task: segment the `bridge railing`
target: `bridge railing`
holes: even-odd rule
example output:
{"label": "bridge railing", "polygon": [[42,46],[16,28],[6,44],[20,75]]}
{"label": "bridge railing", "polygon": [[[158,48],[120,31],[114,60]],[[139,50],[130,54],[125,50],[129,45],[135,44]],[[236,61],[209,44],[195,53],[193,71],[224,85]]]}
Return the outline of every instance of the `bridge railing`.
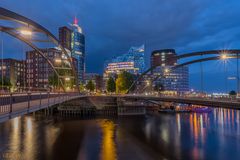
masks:
{"label": "bridge railing", "polygon": [[10,115],[16,113],[26,112],[30,112],[49,107],[50,106],[61,103],[68,100],[68,99],[73,98],[80,95],[78,94],[80,93],[63,93],[57,92],[59,93],[42,92],[39,92],[35,93],[4,93],[0,94],[0,116],[6,115]]}
{"label": "bridge railing", "polygon": [[129,96],[136,96],[149,97],[153,97],[170,98],[176,98],[187,99],[198,100],[202,100],[219,101],[227,101],[236,102],[240,102],[240,97],[233,97],[229,96],[221,97],[205,96],[199,96],[183,95],[171,95],[157,94],[159,95],[155,94],[147,94],[149,95],[143,94],[126,94]]}

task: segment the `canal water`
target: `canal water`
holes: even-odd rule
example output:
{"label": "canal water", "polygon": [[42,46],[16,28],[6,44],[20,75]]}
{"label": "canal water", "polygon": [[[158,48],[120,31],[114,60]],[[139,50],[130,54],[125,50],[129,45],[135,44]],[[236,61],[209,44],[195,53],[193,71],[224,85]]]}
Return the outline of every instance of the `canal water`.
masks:
{"label": "canal water", "polygon": [[163,113],[155,115],[150,115],[139,117],[117,118],[76,119],[70,119],[64,120],[57,117],[46,117],[38,115],[30,115],[13,119],[0,124],[0,159],[45,160],[43,159],[70,160],[80,159],[85,160],[93,160],[97,159],[104,160],[122,159],[137,160],[166,159],[181,159],[185,160],[189,159],[230,160],[240,160],[240,111],[227,109],[214,109],[212,113],[192,113],[170,114]]}

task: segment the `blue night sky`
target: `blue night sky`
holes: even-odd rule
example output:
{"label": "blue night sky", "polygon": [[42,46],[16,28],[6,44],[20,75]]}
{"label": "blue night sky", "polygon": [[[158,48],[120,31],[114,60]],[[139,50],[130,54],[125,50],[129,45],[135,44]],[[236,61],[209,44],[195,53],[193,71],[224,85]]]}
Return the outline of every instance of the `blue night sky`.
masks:
{"label": "blue night sky", "polygon": [[[148,67],[149,65],[151,51],[155,49],[174,48],[178,54],[199,51],[217,49],[236,49],[240,48],[240,1],[236,0],[138,0],[0,0],[0,6],[8,9],[28,17],[36,21],[44,26],[57,36],[58,34],[58,27],[66,25],[73,21],[73,16],[77,17],[86,37],[86,48],[87,60],[86,64],[87,72],[93,72],[102,73],[103,69],[103,62],[112,57],[127,52],[130,46],[139,46],[144,43],[146,47],[146,53],[145,57]],[[204,89],[211,92],[218,91],[225,91],[226,87],[224,77],[236,75],[236,60],[232,60],[227,63],[227,73],[224,72],[223,63],[218,61],[208,62],[203,63],[204,73]],[[9,37],[2,36],[7,42],[4,46],[4,57],[8,57],[23,58],[23,48],[21,43],[15,40],[7,40]],[[199,89],[200,83],[199,68],[199,64],[190,66],[190,85],[192,88]],[[236,81],[227,80],[227,90],[236,89]]]}

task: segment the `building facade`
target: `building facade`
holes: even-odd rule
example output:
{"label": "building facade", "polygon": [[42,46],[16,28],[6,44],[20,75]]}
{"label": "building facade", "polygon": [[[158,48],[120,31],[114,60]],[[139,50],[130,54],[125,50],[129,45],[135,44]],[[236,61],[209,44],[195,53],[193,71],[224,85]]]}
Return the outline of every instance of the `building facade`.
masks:
{"label": "building facade", "polygon": [[156,50],[152,52],[151,57],[151,67],[158,66],[173,66],[177,64],[177,60],[176,55],[177,57],[175,50],[173,49],[164,49],[162,50]]}
{"label": "building facade", "polygon": [[[34,50],[32,51],[27,51],[26,54],[26,82],[28,87],[31,88],[49,88],[50,86],[49,81],[49,77],[54,75],[54,71],[53,70],[46,60]],[[48,57],[49,60],[54,64],[58,65],[58,63],[61,63],[62,57],[62,51],[55,48],[49,48],[47,49],[41,49],[41,52],[43,52],[44,56]]]}
{"label": "building facade", "polygon": [[70,51],[71,51],[71,46],[72,34],[72,30],[65,26],[64,27],[60,27],[59,30],[59,40],[62,46],[66,49]]}
{"label": "building facade", "polygon": [[138,74],[139,72],[139,68],[135,68],[134,64],[135,63],[130,61],[128,62],[122,62],[108,63],[106,69],[105,67],[105,72],[107,75],[118,74],[122,72],[122,71],[126,71],[133,74]]}
{"label": "building facade", "polygon": [[[189,71],[187,66],[181,67],[182,68],[173,69],[174,66],[177,65],[177,55],[174,49],[164,49],[162,50],[156,50],[152,52],[151,57],[151,67],[157,67],[151,72],[150,76],[154,84],[153,85],[161,84],[161,85],[166,92],[173,92],[180,93],[189,91]],[[160,77],[157,79],[156,81],[156,77]]]}
{"label": "building facade", "polygon": [[142,46],[138,47],[131,47],[127,53],[120,56],[114,58],[110,60],[105,62],[104,71],[104,77],[108,77],[114,74],[118,74],[122,71],[126,71],[136,75],[139,74],[143,73],[145,69],[145,63],[144,56],[145,48],[143,44]]}
{"label": "building facade", "polygon": [[76,66],[77,71],[77,75],[79,83],[84,83],[85,67],[85,37],[80,26],[78,24],[78,20],[75,18],[73,23],[70,28],[66,27],[60,27],[59,30],[59,38],[60,42],[69,52],[70,56],[76,59],[78,61],[76,62],[77,68]]}
{"label": "building facade", "polygon": [[173,66],[160,66],[153,70],[153,78],[154,80],[157,76],[161,75],[158,79],[153,82],[156,86],[156,84],[161,84],[163,87],[164,91],[169,92],[183,93],[189,91],[189,70],[187,66],[175,69],[172,69]]}
{"label": "building facade", "polygon": [[80,26],[78,25],[78,21],[75,17],[74,22],[72,25],[72,31],[71,48],[71,56],[77,60],[77,74],[79,82],[83,83],[84,82],[85,68],[85,37]]}
{"label": "building facade", "polygon": [[23,60],[19,60],[8,58],[6,59],[0,59],[0,78],[1,80],[10,82],[11,86],[11,88],[16,89],[20,87],[23,88],[25,85],[25,61]]}

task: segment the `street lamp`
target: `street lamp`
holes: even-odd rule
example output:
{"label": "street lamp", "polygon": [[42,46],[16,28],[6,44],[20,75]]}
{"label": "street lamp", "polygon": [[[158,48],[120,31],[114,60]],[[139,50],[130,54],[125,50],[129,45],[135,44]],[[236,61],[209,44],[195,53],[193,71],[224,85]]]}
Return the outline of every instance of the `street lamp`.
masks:
{"label": "street lamp", "polygon": [[56,64],[57,63],[61,63],[62,61],[63,60],[56,58],[58,59],[55,59]]}
{"label": "street lamp", "polygon": [[23,35],[27,36],[31,36],[32,35],[32,31],[31,30],[23,29],[19,31],[21,32],[20,33]]}
{"label": "street lamp", "polygon": [[67,77],[66,76],[65,81],[70,81],[70,79],[71,78]]}
{"label": "street lamp", "polygon": [[146,83],[147,83],[147,86],[150,86],[150,81],[148,79]]}
{"label": "street lamp", "polygon": [[228,58],[226,53],[222,53],[224,54],[221,54],[220,58],[223,60],[226,60]]}
{"label": "street lamp", "polygon": [[169,73],[170,71],[167,67],[164,71],[164,73]]}
{"label": "street lamp", "polygon": [[224,61],[224,65],[225,77],[225,84],[226,94],[227,92],[227,75],[226,71],[227,73],[226,68],[226,59],[228,58],[226,53],[222,53],[224,54],[221,54],[220,59]]}

